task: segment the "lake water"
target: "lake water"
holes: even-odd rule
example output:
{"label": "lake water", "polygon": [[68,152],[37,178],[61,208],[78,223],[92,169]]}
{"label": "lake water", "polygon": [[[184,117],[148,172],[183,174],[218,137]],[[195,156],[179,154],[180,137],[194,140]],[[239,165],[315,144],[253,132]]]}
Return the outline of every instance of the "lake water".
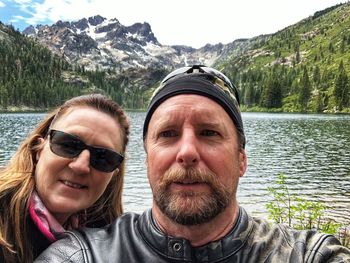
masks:
{"label": "lake water", "polygon": [[[252,214],[266,217],[265,203],[271,198],[266,190],[276,178],[279,173],[284,173],[287,177],[287,181],[291,192],[306,197],[311,200],[320,200],[329,206],[328,216],[346,224],[350,224],[350,115],[318,115],[284,114],[243,113],[243,117],[247,140],[248,169],[246,174],[240,181],[238,192],[238,202]],[[125,210],[140,212],[151,206],[152,197],[146,176],[145,155],[142,142],[142,128],[145,112],[128,112],[132,127],[127,157],[127,170],[124,189],[124,198]],[[23,139],[44,116],[44,114],[0,114],[0,166],[5,165]]]}

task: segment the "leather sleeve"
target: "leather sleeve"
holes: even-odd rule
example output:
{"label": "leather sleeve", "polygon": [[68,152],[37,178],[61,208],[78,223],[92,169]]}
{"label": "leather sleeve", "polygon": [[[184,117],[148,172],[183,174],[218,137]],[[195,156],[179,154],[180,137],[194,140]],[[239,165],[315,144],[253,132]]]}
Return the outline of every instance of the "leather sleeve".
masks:
{"label": "leather sleeve", "polygon": [[81,242],[82,238],[77,236],[81,235],[77,232],[65,232],[63,238],[55,242],[50,246],[36,259],[35,259],[34,263],[60,263],[77,262],[81,263],[92,262],[88,258],[86,246]]}
{"label": "leather sleeve", "polygon": [[341,263],[346,262],[350,263],[350,249],[347,248],[341,245],[338,239],[331,235],[323,235],[319,240],[319,241],[314,243],[314,246],[309,255],[310,255],[307,260],[307,262],[337,262]]}

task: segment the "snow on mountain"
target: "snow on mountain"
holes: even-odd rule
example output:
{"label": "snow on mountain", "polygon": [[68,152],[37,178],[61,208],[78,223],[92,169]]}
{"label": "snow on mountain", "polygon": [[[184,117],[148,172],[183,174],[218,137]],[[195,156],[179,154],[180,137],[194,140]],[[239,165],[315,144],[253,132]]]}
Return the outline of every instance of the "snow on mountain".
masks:
{"label": "snow on mountain", "polygon": [[124,26],[116,19],[107,19],[98,15],[97,16],[86,18],[73,22],[67,22],[59,21],[50,26],[47,25],[31,26],[25,29],[23,33],[36,39],[54,52],[63,56],[70,62],[79,64],[90,70],[99,69],[112,69],[118,72],[131,68],[159,68],[171,69],[175,67],[198,63],[207,65],[211,65],[224,56],[228,55],[227,45],[220,44],[214,45],[207,45],[200,49],[196,49],[185,46],[171,46],[161,45],[152,32],[151,27],[148,23],[136,23],[130,26]]}

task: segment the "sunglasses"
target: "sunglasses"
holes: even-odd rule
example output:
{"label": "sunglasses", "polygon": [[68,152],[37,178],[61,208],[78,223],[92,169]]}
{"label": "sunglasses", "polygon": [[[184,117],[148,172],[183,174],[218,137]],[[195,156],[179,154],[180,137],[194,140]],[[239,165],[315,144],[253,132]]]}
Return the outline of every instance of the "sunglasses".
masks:
{"label": "sunglasses", "polygon": [[102,172],[111,172],[118,168],[121,164],[124,158],[124,156],[112,150],[100,147],[96,147],[85,144],[81,139],[73,135],[60,131],[51,129],[49,132],[49,136],[50,148],[52,152],[61,157],[68,158],[73,158],[78,156],[85,149],[89,150],[90,154],[90,163],[92,167]]}
{"label": "sunglasses", "polygon": [[166,76],[162,81],[160,86],[164,86],[169,80],[180,75],[196,73],[206,73],[206,74],[211,76],[215,79],[217,78],[221,80],[224,84],[231,92],[235,97],[238,103],[239,106],[240,103],[239,98],[239,94],[237,89],[224,74],[217,70],[212,68],[201,65],[195,65],[191,66],[183,67],[173,71]]}

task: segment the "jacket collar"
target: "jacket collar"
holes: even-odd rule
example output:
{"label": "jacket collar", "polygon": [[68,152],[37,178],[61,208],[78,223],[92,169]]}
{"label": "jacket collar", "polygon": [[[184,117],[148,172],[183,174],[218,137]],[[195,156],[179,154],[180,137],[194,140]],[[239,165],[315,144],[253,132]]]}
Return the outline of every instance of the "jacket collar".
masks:
{"label": "jacket collar", "polygon": [[144,212],[140,217],[138,221],[137,226],[143,238],[150,247],[158,253],[169,259],[178,260],[185,262],[189,262],[195,260],[199,262],[214,262],[225,259],[238,251],[243,245],[252,229],[252,222],[244,209],[240,206],[236,221],[231,231],[224,237],[218,241],[214,241],[199,247],[192,247],[189,241],[185,239],[175,238],[164,234],[158,229],[152,216],[151,208]]}

